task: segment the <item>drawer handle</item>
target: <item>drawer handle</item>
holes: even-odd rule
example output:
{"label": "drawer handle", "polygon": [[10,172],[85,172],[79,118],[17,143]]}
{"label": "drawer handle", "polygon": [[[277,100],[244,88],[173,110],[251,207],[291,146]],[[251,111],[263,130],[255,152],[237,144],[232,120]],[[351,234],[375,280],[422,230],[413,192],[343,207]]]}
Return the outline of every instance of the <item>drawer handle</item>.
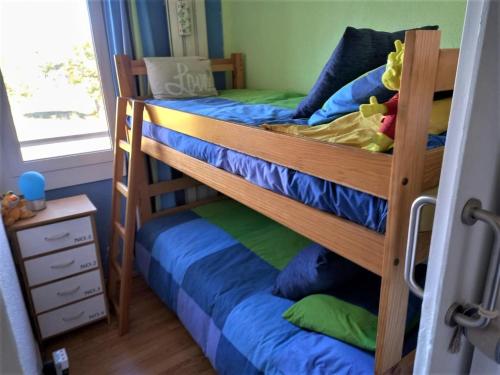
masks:
{"label": "drawer handle", "polygon": [[79,291],[81,288],[82,287],[78,286],[77,287],[71,290],[61,292],[57,292],[57,295],[61,297],[68,296],[68,295],[72,295]]}
{"label": "drawer handle", "polygon": [[76,320],[82,317],[84,313],[84,311],[81,311],[80,313],[76,315],[71,317],[66,317],[68,318],[64,317],[62,319],[63,321],[68,322]]}
{"label": "drawer handle", "polygon": [[62,239],[69,236],[70,234],[70,232],[67,232],[58,234],[52,236],[44,237],[45,241],[53,241]]}
{"label": "drawer handle", "polygon": [[59,269],[68,267],[74,264],[75,262],[74,258],[73,260],[72,260],[68,262],[59,264],[51,265],[50,268],[55,269]]}

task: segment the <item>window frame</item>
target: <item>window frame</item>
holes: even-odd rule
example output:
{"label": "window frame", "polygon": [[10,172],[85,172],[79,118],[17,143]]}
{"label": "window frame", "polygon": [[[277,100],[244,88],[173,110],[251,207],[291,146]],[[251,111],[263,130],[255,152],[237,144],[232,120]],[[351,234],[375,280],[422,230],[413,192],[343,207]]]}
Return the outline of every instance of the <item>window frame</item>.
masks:
{"label": "window frame", "polygon": [[47,183],[47,190],[89,183],[112,178],[115,113],[114,109],[116,101],[112,77],[113,73],[108,48],[103,10],[100,2],[88,1],[87,5],[93,43],[97,65],[100,77],[105,111],[111,143],[111,148],[107,150],[28,161],[23,161],[19,141],[16,134],[15,127],[12,117],[4,114],[2,119],[6,122],[1,126],[2,136],[2,150],[3,156],[2,161],[3,173],[2,190],[17,190],[17,179],[23,173],[30,170],[37,170],[45,175]]}

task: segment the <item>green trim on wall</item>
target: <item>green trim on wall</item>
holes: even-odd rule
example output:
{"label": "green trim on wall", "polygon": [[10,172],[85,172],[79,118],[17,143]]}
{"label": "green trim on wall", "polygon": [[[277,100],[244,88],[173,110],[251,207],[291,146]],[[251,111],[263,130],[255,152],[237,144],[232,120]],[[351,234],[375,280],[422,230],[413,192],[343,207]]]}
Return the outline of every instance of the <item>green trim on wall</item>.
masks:
{"label": "green trim on wall", "polygon": [[442,32],[442,46],[452,48],[459,47],[465,12],[466,0],[445,1],[400,0],[382,1],[295,0],[222,0],[224,48],[226,56],[233,52],[241,52],[245,54],[247,73],[247,87],[257,89],[281,89],[308,92],[339,40],[346,26],[391,31],[427,25],[439,25]]}

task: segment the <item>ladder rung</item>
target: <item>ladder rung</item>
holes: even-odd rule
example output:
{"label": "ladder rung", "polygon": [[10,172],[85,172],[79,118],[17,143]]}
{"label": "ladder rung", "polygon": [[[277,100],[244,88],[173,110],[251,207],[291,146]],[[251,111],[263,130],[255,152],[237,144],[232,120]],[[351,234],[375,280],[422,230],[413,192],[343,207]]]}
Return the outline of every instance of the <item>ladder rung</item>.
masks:
{"label": "ladder rung", "polygon": [[123,140],[119,140],[119,147],[123,150],[129,153],[131,152],[131,147],[130,143],[127,142]]}
{"label": "ladder rung", "polygon": [[119,222],[115,222],[115,228],[118,232],[122,239],[125,239],[125,229]]}
{"label": "ladder rung", "polygon": [[128,187],[124,184],[122,182],[118,181],[116,184],[116,189],[126,198],[128,198]]}

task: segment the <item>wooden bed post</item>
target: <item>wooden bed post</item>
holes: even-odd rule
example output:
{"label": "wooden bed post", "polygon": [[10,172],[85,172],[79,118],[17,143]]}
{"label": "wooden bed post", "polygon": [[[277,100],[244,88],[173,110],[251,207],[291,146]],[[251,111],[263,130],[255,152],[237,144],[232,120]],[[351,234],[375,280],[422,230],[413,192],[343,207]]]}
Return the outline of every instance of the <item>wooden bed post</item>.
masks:
{"label": "wooden bed post", "polygon": [[119,95],[122,97],[127,97],[131,98],[136,97],[136,88],[134,80],[134,76],[132,73],[132,66],[130,57],[127,55],[115,55],[115,66],[116,70],[119,89]]}
{"label": "wooden bed post", "polygon": [[410,207],[413,201],[422,191],[424,172],[424,163],[428,129],[435,85],[439,57],[440,31],[408,31],[405,40],[405,52],[398,108],[397,126],[389,192],[389,210],[386,233],[382,275],[382,284],[379,309],[376,358],[376,373],[381,374],[401,360],[407,310],[408,290],[403,275]]}
{"label": "wooden bed post", "polygon": [[240,53],[231,53],[231,59],[233,64],[232,83],[232,89],[245,89],[245,83],[243,55]]}

